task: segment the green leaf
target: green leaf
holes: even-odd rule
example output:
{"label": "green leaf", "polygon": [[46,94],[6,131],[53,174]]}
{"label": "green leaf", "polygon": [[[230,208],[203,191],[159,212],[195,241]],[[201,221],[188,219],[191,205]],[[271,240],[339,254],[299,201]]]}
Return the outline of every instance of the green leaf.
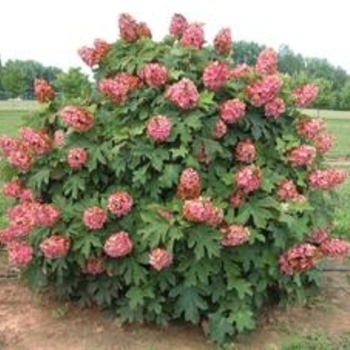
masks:
{"label": "green leaf", "polygon": [[126,284],[129,285],[133,285],[138,286],[142,283],[146,281],[148,273],[146,269],[141,265],[133,258],[126,258],[117,263],[117,268],[124,278]]}
{"label": "green leaf", "polygon": [[142,288],[135,286],[134,287],[130,287],[130,288],[126,294],[126,296],[129,300],[129,306],[131,310],[135,310],[139,308],[144,306],[146,301],[145,299],[153,299],[155,296],[154,292],[150,286],[143,286]]}
{"label": "green leaf", "polygon": [[50,177],[50,168],[43,167],[39,170],[36,170],[34,174],[30,176],[28,183],[28,187],[32,188],[36,190],[41,191],[42,188],[49,183]]}
{"label": "green leaf", "polygon": [[66,181],[63,186],[63,191],[64,195],[69,196],[70,196],[74,199],[77,199],[79,193],[85,191],[85,181],[82,177],[77,174],[69,177]]}
{"label": "green leaf", "polygon": [[229,337],[233,335],[235,331],[233,323],[229,318],[224,316],[221,312],[217,312],[209,315],[209,335],[211,340],[219,344],[225,344],[229,338]]}
{"label": "green leaf", "polygon": [[175,308],[177,316],[184,314],[184,319],[193,323],[197,325],[200,320],[200,311],[208,308],[207,304],[203,298],[199,293],[197,287],[184,287],[180,286],[176,288],[169,292],[171,297],[179,296],[176,302],[176,306]]}
{"label": "green leaf", "polygon": [[219,242],[221,238],[220,232],[215,229],[203,226],[199,226],[189,232],[188,241],[188,247],[193,249],[196,259],[201,259],[206,256],[209,258],[218,257],[220,254],[221,246]]}
{"label": "green leaf", "polygon": [[74,241],[73,250],[76,251],[80,251],[83,255],[85,258],[89,258],[91,255],[93,248],[101,248],[103,244],[102,243],[100,237],[97,236],[91,233],[91,234],[84,235],[84,236],[80,238],[76,238]]}

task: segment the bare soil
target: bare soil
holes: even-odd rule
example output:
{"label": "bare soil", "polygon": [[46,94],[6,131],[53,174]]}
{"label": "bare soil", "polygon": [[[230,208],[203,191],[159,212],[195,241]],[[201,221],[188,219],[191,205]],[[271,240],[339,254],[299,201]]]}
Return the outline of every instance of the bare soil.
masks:
{"label": "bare soil", "polygon": [[[174,325],[163,328],[152,326],[121,326],[119,322],[97,308],[87,309],[81,309],[75,305],[58,302],[51,296],[31,293],[24,284],[15,279],[0,278],[0,349],[29,350],[137,350],[206,350],[216,349],[204,335],[201,329],[186,325]],[[322,293],[305,306],[293,306],[286,308],[277,308],[268,312],[260,321],[259,330],[239,340],[233,349],[246,350],[252,350],[279,349],[280,340],[286,333],[295,332],[307,332],[319,329],[334,337],[350,334],[350,285],[348,273],[329,272],[324,274],[324,287]],[[6,269],[0,260],[0,276]]]}

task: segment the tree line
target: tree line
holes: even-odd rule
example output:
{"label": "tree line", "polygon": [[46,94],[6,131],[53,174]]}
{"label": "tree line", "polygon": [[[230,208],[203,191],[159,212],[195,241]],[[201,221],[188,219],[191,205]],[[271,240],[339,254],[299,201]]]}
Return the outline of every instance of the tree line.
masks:
{"label": "tree line", "polygon": [[[319,97],[313,102],[313,107],[323,109],[350,110],[350,76],[343,68],[332,65],[327,59],[319,58],[310,58],[294,52],[287,45],[283,45],[278,49],[279,63],[279,70],[283,73],[288,74],[291,78],[292,85],[300,85],[310,81],[316,84],[319,89]],[[49,66],[47,67],[36,61],[30,60],[9,60],[3,65],[0,58],[0,99],[19,97],[26,99],[33,99],[33,83],[36,78],[43,78],[55,86],[57,92],[63,92],[72,98],[88,96],[92,87],[87,76],[81,72],[80,68],[71,68],[67,72],[63,72],[60,68]],[[234,43],[234,58],[236,63],[246,63],[254,66],[258,53],[266,47],[265,46],[254,42],[239,41]]]}

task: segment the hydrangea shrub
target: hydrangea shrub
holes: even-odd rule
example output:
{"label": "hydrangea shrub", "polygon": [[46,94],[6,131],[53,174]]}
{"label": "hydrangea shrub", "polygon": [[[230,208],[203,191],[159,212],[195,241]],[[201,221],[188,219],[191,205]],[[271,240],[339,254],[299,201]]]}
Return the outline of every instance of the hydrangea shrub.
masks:
{"label": "hydrangea shrub", "polygon": [[205,43],[203,24],[189,22],[177,13],[172,19],[168,36],[156,43],[147,25],[124,13],[119,19],[120,39],[112,44],[97,39],[92,47],[84,47],[78,51],[83,61],[94,70],[96,85],[90,100],[55,99],[54,89],[43,80],[35,81],[35,93],[43,108],[30,119],[15,138],[4,136],[0,138],[1,152],[8,164],[2,173],[9,178],[2,192],[13,199],[13,206],[7,211],[8,226],[0,231],[0,241],[6,245],[10,263],[19,266],[33,288],[53,286],[59,296],[109,308],[123,321],[154,322],[162,324],[178,318],[195,324],[208,321],[210,338],[215,342],[224,343],[240,332],[254,329],[257,311],[274,297],[281,299],[295,293],[299,295],[318,279],[317,264],[325,257],[341,256],[348,253],[350,244],[330,236],[332,215],[328,192],[345,180],[346,172],[326,167],[323,156],[332,147],[333,139],[326,131],[323,121],[306,116],[298,109],[309,105],[318,94],[315,86],[290,87],[290,79],[277,71],[277,55],[271,48],[260,52],[255,66],[234,65],[234,46],[229,28],[220,30],[211,46]]}

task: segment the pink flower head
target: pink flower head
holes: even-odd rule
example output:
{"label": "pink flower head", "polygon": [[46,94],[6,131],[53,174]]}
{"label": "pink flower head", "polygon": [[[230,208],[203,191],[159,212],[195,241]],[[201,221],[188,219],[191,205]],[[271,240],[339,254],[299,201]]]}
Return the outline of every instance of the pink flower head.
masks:
{"label": "pink flower head", "polygon": [[317,228],[312,231],[308,240],[309,242],[314,244],[316,245],[320,245],[326,241],[329,241],[330,239],[329,233],[328,229]]}
{"label": "pink flower head", "polygon": [[253,106],[259,107],[274,99],[282,87],[283,83],[279,76],[275,75],[269,75],[264,77],[258,81],[253,83],[247,87],[247,94]]}
{"label": "pink flower head", "polygon": [[10,153],[16,151],[20,148],[21,144],[21,143],[19,140],[12,137],[10,137],[6,135],[1,135],[0,138],[0,147],[2,151],[6,157],[9,156]]}
{"label": "pink flower head", "polygon": [[150,252],[149,257],[149,263],[155,270],[159,271],[171,265],[173,261],[173,257],[171,253],[164,249],[160,248],[155,248]]}
{"label": "pink flower head", "polygon": [[59,219],[61,215],[59,209],[53,205],[51,204],[41,204],[37,203],[32,205],[31,210],[34,219],[34,223],[36,226],[43,227],[52,227],[56,224]]}
{"label": "pink flower head", "polygon": [[54,97],[55,93],[52,87],[46,80],[42,79],[35,79],[34,84],[34,91],[36,99],[41,103],[43,103],[51,101]]}
{"label": "pink flower head", "polygon": [[330,238],[328,239],[323,241],[320,245],[320,249],[323,254],[329,257],[339,257],[348,255],[350,252],[350,242],[343,240],[335,238]]}
{"label": "pink flower head", "polygon": [[93,118],[92,114],[88,111],[82,108],[74,106],[66,106],[58,113],[64,123],[69,127],[73,128],[76,132],[85,132],[91,129],[93,125]]}
{"label": "pink flower head", "polygon": [[123,13],[119,16],[119,20],[118,22],[120,34],[121,38],[125,41],[129,43],[135,42],[138,38],[138,25],[136,21],[133,17],[128,14]]}
{"label": "pink flower head", "polygon": [[86,227],[92,230],[97,230],[102,228],[106,222],[107,220],[107,216],[106,212],[102,209],[98,207],[94,206],[89,208],[84,211],[83,216],[83,222]]}
{"label": "pink flower head", "polygon": [[332,135],[326,133],[322,133],[317,135],[313,138],[313,141],[316,149],[319,154],[324,154],[328,152],[331,148],[333,145],[334,139]]}
{"label": "pink flower head", "polygon": [[302,145],[295,147],[289,152],[288,156],[288,160],[291,164],[293,167],[302,166],[307,166],[312,164],[316,156],[316,148],[312,146],[306,145]]}
{"label": "pink flower head", "polygon": [[98,85],[100,91],[109,98],[112,102],[119,104],[125,101],[129,93],[139,86],[140,86],[140,79],[137,77],[127,73],[119,73],[113,78],[101,79]]}
{"label": "pink flower head", "polygon": [[147,136],[152,140],[157,143],[157,142],[161,143],[166,141],[170,135],[172,127],[172,124],[168,117],[163,115],[159,115],[154,117],[153,117],[148,121],[147,126]]}
{"label": "pink flower head", "polygon": [[312,103],[316,98],[318,94],[318,89],[315,85],[311,84],[307,84],[292,90],[292,94],[294,98],[296,107],[303,108],[301,107],[306,107]]}
{"label": "pink flower head", "polygon": [[229,200],[231,207],[236,208],[240,207],[246,200],[246,194],[242,189],[238,188],[232,193],[229,199]]}
{"label": "pink flower head", "polygon": [[33,248],[30,246],[24,243],[20,242],[16,241],[18,242],[13,242],[8,245],[7,247],[7,251],[10,264],[14,265],[15,266],[22,267],[28,265],[31,261],[33,257]]}
{"label": "pink flower head", "polygon": [[128,233],[124,231],[121,231],[116,233],[109,236],[105,243],[103,248],[105,253],[110,257],[115,258],[122,257],[127,255],[130,254],[133,248],[133,244],[129,237]]}
{"label": "pink flower head", "polygon": [[60,235],[56,234],[47,238],[46,238],[41,242],[39,247],[43,254],[46,259],[57,259],[66,256],[70,247],[70,242],[68,238]]}
{"label": "pink flower head", "polygon": [[95,51],[93,48],[88,48],[90,47],[83,46],[78,50],[78,54],[82,60],[87,66],[92,67],[96,65],[97,64],[96,60]]}
{"label": "pink flower head", "polygon": [[256,156],[256,151],[255,146],[252,140],[250,139],[246,139],[237,143],[236,147],[235,148],[235,158],[239,161],[246,163],[252,163]]}
{"label": "pink flower head", "polygon": [[153,87],[158,87],[163,85],[167,82],[168,76],[167,70],[166,67],[161,65],[157,63],[148,63],[143,66],[140,73],[140,77],[145,81],[148,86]]}
{"label": "pink flower head", "polygon": [[219,89],[225,85],[229,77],[229,69],[227,65],[227,64],[216,61],[217,62],[210,63],[204,70],[202,78],[205,87],[210,90],[214,90],[214,91]]}
{"label": "pink flower head", "polygon": [[19,198],[21,193],[23,189],[23,186],[19,179],[15,178],[16,179],[12,179],[11,181],[4,184],[2,190],[4,195],[8,197],[17,198]]}
{"label": "pink flower head", "polygon": [[284,113],[286,109],[283,99],[277,97],[273,99],[265,104],[264,108],[266,117],[273,117],[271,118],[276,119],[281,116],[280,115]]}
{"label": "pink flower head", "polygon": [[137,26],[137,34],[138,38],[152,38],[152,33],[150,29],[146,23],[144,22],[139,22]]}
{"label": "pink flower head", "polygon": [[193,108],[197,106],[199,98],[199,94],[196,86],[190,79],[184,78],[178,82],[168,87],[165,94],[165,98],[174,104],[178,107],[185,110]]}
{"label": "pink flower head", "polygon": [[198,197],[200,198],[185,200],[183,207],[183,215],[185,219],[191,222],[204,223],[214,227],[219,225],[223,220],[223,212],[221,208],[215,207],[212,203],[210,198]]}
{"label": "pink flower head", "polygon": [[19,171],[23,172],[27,172],[31,167],[35,160],[33,154],[28,146],[25,146],[23,143],[18,149],[10,152],[7,158],[7,161]]}
{"label": "pink flower head", "polygon": [[184,32],[188,25],[188,23],[186,19],[183,15],[179,14],[174,14],[171,20],[169,31],[170,34],[178,37],[182,36]]}
{"label": "pink flower head", "polygon": [[111,45],[104,40],[102,39],[95,39],[94,44],[94,60],[95,64],[99,64],[102,60],[108,53],[111,49]]}
{"label": "pink flower head", "polygon": [[301,119],[297,122],[296,127],[296,128],[298,135],[308,140],[310,140],[314,139],[317,134],[321,132],[324,128],[324,123],[322,119],[318,119],[304,118],[306,119]]}
{"label": "pink flower head", "polygon": [[29,127],[24,127],[20,128],[19,133],[23,141],[25,141],[29,146],[36,154],[40,155],[44,154],[50,150],[52,145],[52,142],[49,136],[45,133],[41,131],[36,130]]}
{"label": "pink flower head", "polygon": [[231,32],[230,28],[222,28],[216,35],[214,39],[214,47],[215,51],[219,54],[227,55],[231,52],[232,44],[232,39]]}
{"label": "pink flower head", "polygon": [[298,202],[302,199],[301,198],[296,186],[292,180],[286,180],[286,179],[279,182],[277,190],[277,195],[280,200],[285,200],[294,202]]}
{"label": "pink flower head", "polygon": [[193,49],[201,49],[203,44],[204,44],[204,34],[203,25],[200,23],[190,23],[185,29],[181,38],[181,42],[182,46],[189,47]]}
{"label": "pink flower head", "polygon": [[279,262],[280,268],[282,272],[288,275],[293,275],[300,272],[306,271],[314,267],[320,254],[319,253],[318,249],[314,246],[310,244],[306,243],[307,244],[302,244],[298,246],[294,246],[281,255]]}
{"label": "pink flower head", "polygon": [[63,130],[56,130],[54,134],[54,143],[56,147],[63,147],[65,144],[65,134]]}
{"label": "pink flower head", "polygon": [[131,211],[133,203],[133,199],[127,192],[123,191],[119,191],[110,195],[108,199],[108,204],[107,204],[109,211],[117,216],[117,217],[121,217],[127,215]]}
{"label": "pink flower head", "polygon": [[222,239],[221,243],[223,246],[227,246],[229,247],[241,245],[249,240],[250,234],[249,230],[246,227],[239,225],[232,224],[232,225],[227,226],[220,229],[220,231],[225,235]]}
{"label": "pink flower head", "polygon": [[272,75],[277,73],[277,63],[278,59],[277,54],[272,48],[268,48],[266,49],[265,49],[259,53],[255,67],[255,71],[257,74],[266,75]]}
{"label": "pink flower head", "polygon": [[192,168],[188,168],[182,171],[177,189],[177,196],[182,199],[191,199],[196,198],[200,195],[201,187],[200,181],[200,177],[197,171]]}
{"label": "pink flower head", "polygon": [[222,119],[217,119],[215,125],[215,127],[213,131],[212,135],[214,139],[220,139],[224,137],[227,133],[228,129],[227,130],[227,126],[225,123]]}
{"label": "pink flower head", "polygon": [[20,193],[19,197],[20,201],[20,203],[27,202],[34,202],[35,200],[34,194],[33,193],[30,189],[26,188],[23,188]]}
{"label": "pink flower head", "polygon": [[345,181],[347,174],[345,170],[329,169],[319,169],[313,171],[309,173],[307,178],[309,186],[313,189],[324,190],[329,190],[339,185]]}
{"label": "pink flower head", "polygon": [[85,264],[82,269],[82,272],[86,274],[94,275],[98,275],[104,272],[105,271],[104,260],[101,258],[91,258],[85,262]]}
{"label": "pink flower head", "polygon": [[262,174],[260,169],[255,166],[251,165],[244,167],[237,172],[234,177],[237,187],[244,191],[245,193],[249,193],[254,191],[258,189],[260,187],[262,179]]}
{"label": "pink flower head", "polygon": [[75,170],[79,170],[86,162],[88,157],[88,153],[82,148],[78,148],[80,147],[76,148],[73,148],[69,150],[67,157],[67,162],[70,167]]}
{"label": "pink flower head", "polygon": [[230,71],[229,75],[229,79],[233,80],[235,79],[239,79],[246,76],[247,74],[251,72],[251,67],[244,63],[245,64],[240,64],[238,65]]}
{"label": "pink flower head", "polygon": [[220,117],[224,122],[228,124],[237,123],[245,114],[246,110],[246,106],[244,102],[237,98],[233,99],[231,99],[226,101],[220,105]]}

